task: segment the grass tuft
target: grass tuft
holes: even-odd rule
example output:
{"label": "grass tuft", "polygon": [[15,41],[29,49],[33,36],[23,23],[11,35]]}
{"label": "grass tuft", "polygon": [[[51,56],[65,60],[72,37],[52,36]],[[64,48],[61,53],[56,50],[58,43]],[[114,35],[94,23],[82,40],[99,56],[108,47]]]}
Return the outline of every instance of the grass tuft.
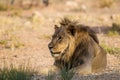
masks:
{"label": "grass tuft", "polygon": [[118,36],[120,34],[116,31],[114,31],[110,30],[107,34],[109,36]]}
{"label": "grass tuft", "polygon": [[112,48],[104,44],[101,44],[101,46],[105,49],[107,53],[112,54],[119,54],[120,52],[120,48]]}
{"label": "grass tuft", "polygon": [[2,45],[6,45],[7,44],[7,40],[0,40],[0,44]]}
{"label": "grass tuft", "polygon": [[51,71],[49,71],[47,77],[46,75],[45,80],[72,80],[73,76],[74,76],[75,72],[74,70],[68,70],[67,68],[63,67],[60,72],[59,75],[58,75]]}
{"label": "grass tuft", "polygon": [[31,80],[32,75],[34,74],[34,70],[29,68],[25,66],[20,66],[19,68],[15,68],[12,64],[10,67],[11,68],[9,68],[5,66],[2,70],[1,68],[0,75],[0,80]]}
{"label": "grass tuft", "polygon": [[45,80],[54,80],[55,74],[54,72],[50,71],[49,70],[47,77],[46,75]]}
{"label": "grass tuft", "polygon": [[61,75],[60,73],[61,77],[61,80],[72,80],[73,77],[75,73],[73,70],[68,71],[67,69],[63,68],[61,71]]}

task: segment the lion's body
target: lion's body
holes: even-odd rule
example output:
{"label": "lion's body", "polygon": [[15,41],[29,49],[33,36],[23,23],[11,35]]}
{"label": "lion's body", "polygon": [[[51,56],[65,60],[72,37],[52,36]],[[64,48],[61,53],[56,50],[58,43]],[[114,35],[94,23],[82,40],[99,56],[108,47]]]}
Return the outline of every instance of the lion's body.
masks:
{"label": "lion's body", "polygon": [[89,27],[81,25],[76,22],[73,22],[67,19],[65,19],[61,22],[61,26],[60,27],[56,27],[55,32],[53,36],[52,40],[49,44],[49,47],[52,55],[55,59],[55,61],[54,65],[58,67],[59,68],[65,68],[69,70],[71,69],[75,69],[80,72],[80,73],[85,74],[92,72],[98,72],[104,70],[106,66],[106,52],[99,46],[99,42],[97,37],[94,31],[89,28]]}

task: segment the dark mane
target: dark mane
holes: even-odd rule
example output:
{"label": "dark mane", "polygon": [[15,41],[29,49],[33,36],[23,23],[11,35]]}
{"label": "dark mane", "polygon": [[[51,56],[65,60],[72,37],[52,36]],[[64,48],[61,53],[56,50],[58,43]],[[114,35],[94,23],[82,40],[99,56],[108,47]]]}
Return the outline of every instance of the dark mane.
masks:
{"label": "dark mane", "polygon": [[81,24],[80,25],[78,21],[72,21],[67,18],[63,18],[65,19],[61,19],[63,20],[59,23],[64,26],[70,26],[68,25],[74,26],[78,29],[82,29],[86,30],[89,34],[89,36],[91,36],[95,42],[99,44],[99,41],[96,35],[95,31],[94,31],[90,28],[87,26]]}
{"label": "dark mane", "polygon": [[72,21],[67,18],[65,18],[61,20],[60,24],[63,25],[72,25],[77,26],[78,25],[78,21]]}
{"label": "dark mane", "polygon": [[99,41],[96,35],[95,31],[93,31],[90,27],[82,25],[79,25],[84,27],[81,27],[89,33],[89,36],[91,36],[95,42],[99,44]]}

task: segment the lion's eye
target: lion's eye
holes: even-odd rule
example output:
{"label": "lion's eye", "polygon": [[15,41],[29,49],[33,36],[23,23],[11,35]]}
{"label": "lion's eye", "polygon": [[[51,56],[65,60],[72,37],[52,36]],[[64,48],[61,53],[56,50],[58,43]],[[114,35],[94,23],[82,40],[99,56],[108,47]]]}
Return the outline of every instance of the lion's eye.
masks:
{"label": "lion's eye", "polygon": [[63,38],[60,36],[59,35],[58,40],[61,40]]}

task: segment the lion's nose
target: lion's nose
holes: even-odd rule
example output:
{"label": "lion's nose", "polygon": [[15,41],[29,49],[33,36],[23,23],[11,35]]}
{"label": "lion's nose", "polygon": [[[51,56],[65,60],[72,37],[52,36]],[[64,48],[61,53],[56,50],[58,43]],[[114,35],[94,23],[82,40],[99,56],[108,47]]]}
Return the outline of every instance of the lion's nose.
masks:
{"label": "lion's nose", "polygon": [[51,43],[48,45],[49,49],[52,49],[53,48],[53,44]]}

